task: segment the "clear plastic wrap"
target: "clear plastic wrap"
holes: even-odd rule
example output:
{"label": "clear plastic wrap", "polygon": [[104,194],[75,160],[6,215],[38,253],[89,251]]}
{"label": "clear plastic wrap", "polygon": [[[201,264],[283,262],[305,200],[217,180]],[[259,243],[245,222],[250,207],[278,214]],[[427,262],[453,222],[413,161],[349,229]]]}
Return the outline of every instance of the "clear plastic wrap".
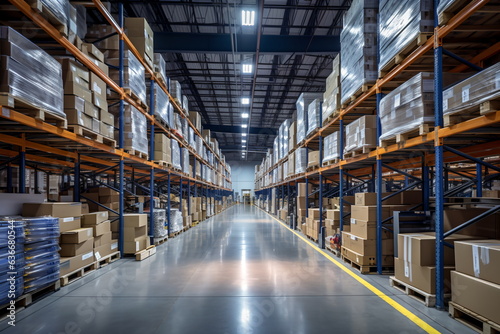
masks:
{"label": "clear plastic wrap", "polygon": [[183,95],[182,98],[182,107],[186,113],[187,114],[189,114],[189,101],[186,95]]}
{"label": "clear plastic wrap", "polygon": [[496,63],[495,65],[485,69],[478,73],[443,91],[443,115],[452,115],[456,113],[460,113],[471,108],[475,107],[484,102],[494,100],[500,98],[500,63]]}
{"label": "clear plastic wrap", "polygon": [[299,148],[294,152],[295,156],[295,174],[303,173],[306,171],[307,165],[308,153],[308,149],[303,147]]}
{"label": "clear plastic wrap", "polygon": [[[156,82],[153,87],[154,100],[154,112],[168,127],[172,128],[173,120],[173,110],[167,94],[161,88]],[[148,92],[148,101],[150,101],[151,90],[149,87]]]}
{"label": "clear plastic wrap", "polygon": [[308,106],[308,111],[307,115],[308,119],[308,126],[307,133],[306,131],[307,136],[312,133],[313,133],[313,131],[320,127],[320,114],[321,104],[320,99],[314,99]]}
{"label": "clear plastic wrap", "polygon": [[378,0],[354,0],[350,8],[344,15],[344,27],[341,33],[340,39],[341,47],[341,102],[345,103],[362,88],[363,85],[375,83],[378,77],[377,64],[377,22]]}
{"label": "clear plastic wrap", "polygon": [[42,6],[43,4],[44,9],[48,10],[52,15],[50,15],[60,23],[66,26],[68,21],[69,15],[69,7],[70,5],[68,0],[41,0]]}
{"label": "clear plastic wrap", "polygon": [[183,131],[182,118],[177,112],[174,112],[174,128],[181,136],[183,135]]}
{"label": "clear plastic wrap", "polygon": [[181,163],[181,157],[179,143],[175,140],[171,140],[172,154],[172,164],[174,168],[180,169],[182,168]]}
{"label": "clear plastic wrap", "polygon": [[279,136],[275,137],[273,147],[273,160],[272,165],[275,165],[279,160]]}
{"label": "clear plastic wrap", "polygon": [[17,98],[33,106],[62,117],[66,117],[63,108],[63,90],[62,69],[61,64],[32,42],[10,27],[0,27],[0,41],[2,41],[0,63],[0,67],[3,74],[0,78],[0,91],[8,93]]}
{"label": "clear plastic wrap", "polygon": [[379,69],[384,68],[391,59],[403,50],[422,33],[427,32],[432,32],[434,28],[433,13],[433,0],[380,0],[379,22],[380,50]]}
{"label": "clear plastic wrap", "polygon": [[15,237],[11,240],[15,240],[16,251],[24,251],[23,245],[25,242],[25,238],[24,223],[16,217],[0,217],[0,249],[8,247],[9,235],[10,233]]}
{"label": "clear plastic wrap", "polygon": [[25,232],[25,244],[50,240],[56,240],[56,245],[58,244],[59,232],[59,223],[58,218],[55,218],[48,216],[44,217],[32,218],[24,218]]}
{"label": "clear plastic wrap", "polygon": [[125,72],[124,79],[125,77],[124,87],[129,88],[142,102],[147,102],[146,97],[145,71],[144,67],[134,55],[130,50],[125,52],[125,58],[127,59],[125,69],[124,67]]}
{"label": "clear plastic wrap", "polygon": [[291,122],[291,120],[287,119],[280,125],[279,132],[279,149],[280,159],[282,159],[288,154],[289,150],[289,130]]}
{"label": "clear plastic wrap", "polygon": [[166,82],[166,63],[161,53],[154,53],[154,71],[160,74],[162,79]]}
{"label": "clear plastic wrap", "polygon": [[189,146],[195,149],[196,146],[195,135],[193,128],[189,127],[188,128],[188,142]]}
{"label": "clear plastic wrap", "polygon": [[174,80],[171,79],[170,82],[169,88],[169,92],[173,98],[177,100],[180,104],[182,101],[182,92],[181,85],[178,81]]}
{"label": "clear plastic wrap", "polygon": [[[124,108],[124,144],[124,148],[128,150],[132,150],[140,152],[148,156],[148,149],[147,120],[146,116],[139,111],[133,106],[125,103]],[[117,129],[119,126],[119,117],[116,117],[115,120]],[[116,116],[118,115],[115,106],[114,111]],[[115,137],[118,138],[118,134],[115,134]]]}
{"label": "clear plastic wrap", "polygon": [[437,8],[438,20],[439,25],[441,25],[447,22],[449,18],[449,15],[444,15],[448,12],[455,13],[457,12],[465,6],[468,2],[464,1],[456,0],[440,0]]}
{"label": "clear plastic wrap", "polygon": [[189,151],[185,148],[183,148],[182,151],[182,171],[187,174],[190,174],[189,154]]}
{"label": "clear plastic wrap", "polygon": [[[156,238],[162,238],[168,235],[168,227],[166,221],[166,209],[153,209],[154,234],[155,239]],[[148,217],[149,219],[149,214]]]}
{"label": "clear plastic wrap", "polygon": [[375,147],[377,145],[376,140],[376,116],[372,115],[368,115],[359,118],[346,126],[345,130],[346,134],[346,143],[344,151],[345,153],[349,152],[363,148]]}
{"label": "clear plastic wrap", "polygon": [[323,163],[340,158],[340,150],[339,131],[337,131],[333,133],[324,138],[324,142],[323,144],[324,148],[323,157]]}
{"label": "clear plastic wrap", "polygon": [[301,141],[305,139],[308,126],[308,120],[307,109],[309,105],[312,101],[316,99],[320,99],[322,95],[321,93],[302,93],[299,97],[296,102],[297,116],[297,131],[296,136],[297,144],[301,142]]}
{"label": "clear plastic wrap", "polygon": [[86,7],[82,5],[74,5],[75,8],[77,13],[77,18],[76,22],[77,28],[77,34],[79,38],[84,39],[87,32],[86,11]]}

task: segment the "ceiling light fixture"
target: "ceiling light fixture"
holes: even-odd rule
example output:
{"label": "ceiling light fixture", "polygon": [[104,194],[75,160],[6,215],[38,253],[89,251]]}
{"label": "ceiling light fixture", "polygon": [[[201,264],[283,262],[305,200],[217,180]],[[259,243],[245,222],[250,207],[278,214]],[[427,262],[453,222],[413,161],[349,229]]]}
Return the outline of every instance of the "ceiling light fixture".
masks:
{"label": "ceiling light fixture", "polygon": [[249,118],[249,114],[247,113],[242,113],[241,117],[242,115],[242,118]]}
{"label": "ceiling light fixture", "polygon": [[253,69],[253,65],[251,64],[242,64],[242,71],[244,74],[248,74],[252,73]]}
{"label": "ceiling light fixture", "polygon": [[246,124],[242,124],[242,126],[241,124],[242,128],[246,128],[249,126]]}
{"label": "ceiling light fixture", "polygon": [[242,105],[246,105],[250,104],[250,98],[246,97],[242,97],[241,99],[241,103]]}
{"label": "ceiling light fixture", "polygon": [[242,25],[245,26],[251,26],[255,25],[255,10],[242,10]]}
{"label": "ceiling light fixture", "polygon": [[242,139],[242,143],[246,143],[246,140],[244,139]]}

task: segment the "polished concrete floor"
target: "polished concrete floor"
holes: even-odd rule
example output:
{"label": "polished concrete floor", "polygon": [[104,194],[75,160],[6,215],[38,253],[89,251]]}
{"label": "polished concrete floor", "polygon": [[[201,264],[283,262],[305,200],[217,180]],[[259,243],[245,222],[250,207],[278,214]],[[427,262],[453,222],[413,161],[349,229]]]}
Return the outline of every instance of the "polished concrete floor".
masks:
{"label": "polished concrete floor", "polygon": [[[253,206],[237,205],[160,246],[156,255],[141,262],[126,258],[97,271],[49,296],[18,313],[16,327],[10,327],[4,320],[0,325],[1,333],[142,333],[204,333],[233,334],[248,333],[420,333],[424,331],[299,238],[263,212]],[[368,275],[365,279],[440,332],[447,333],[475,333],[447,316],[446,312],[428,308],[390,287],[387,276]]]}

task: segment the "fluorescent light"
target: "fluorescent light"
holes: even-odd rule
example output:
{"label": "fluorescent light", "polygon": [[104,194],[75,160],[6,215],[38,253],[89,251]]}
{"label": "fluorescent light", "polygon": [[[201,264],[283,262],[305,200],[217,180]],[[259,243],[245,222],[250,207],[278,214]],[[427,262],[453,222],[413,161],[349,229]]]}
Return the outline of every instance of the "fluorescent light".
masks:
{"label": "fluorescent light", "polygon": [[247,133],[242,133],[242,136],[245,137],[247,136]]}
{"label": "fluorescent light", "polygon": [[242,10],[242,25],[245,26],[251,26],[255,25],[255,10]]}
{"label": "fluorescent light", "polygon": [[242,145],[242,148],[246,148],[246,145]]}
{"label": "fluorescent light", "polygon": [[241,124],[242,128],[246,128],[249,126],[246,124],[242,124],[242,126]]}
{"label": "fluorescent light", "polygon": [[252,73],[253,67],[253,65],[251,64],[242,64],[242,72],[246,74],[248,74]]}
{"label": "fluorescent light", "polygon": [[248,105],[250,103],[250,99],[248,97],[245,97],[241,98],[241,103],[244,105]]}
{"label": "fluorescent light", "polygon": [[244,139],[242,139],[242,143],[246,143],[246,140]]}
{"label": "fluorescent light", "polygon": [[249,114],[247,113],[242,113],[241,117],[242,115],[242,118],[249,118]]}

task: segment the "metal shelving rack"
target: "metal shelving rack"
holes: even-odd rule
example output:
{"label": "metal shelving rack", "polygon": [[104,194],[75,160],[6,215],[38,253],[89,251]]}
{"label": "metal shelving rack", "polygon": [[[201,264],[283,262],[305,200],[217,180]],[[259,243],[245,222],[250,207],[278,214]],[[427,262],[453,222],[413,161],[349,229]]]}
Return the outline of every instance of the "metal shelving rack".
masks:
{"label": "metal shelving rack", "polygon": [[[10,130],[0,134],[0,142],[19,149],[0,149],[0,156],[4,161],[0,165],[7,168],[8,180],[12,179],[12,165],[17,165],[19,169],[19,192],[24,194],[26,166],[48,172],[74,175],[74,201],[80,201],[84,180],[91,179],[94,185],[103,185],[119,192],[121,205],[117,211],[98,204],[118,216],[120,229],[119,248],[123,253],[123,221],[125,192],[135,195],[134,188],[148,194],[152,209],[156,195],[167,193],[167,210],[171,209],[170,196],[171,191],[176,184],[181,206],[184,184],[188,190],[184,196],[199,195],[215,198],[219,196],[232,196],[230,168],[217,154],[185,114],[183,110],[169,93],[168,88],[155,75],[126,35],[123,28],[123,5],[119,4],[118,23],[100,0],[94,0],[85,5],[97,8],[110,25],[114,28],[120,39],[120,50],[119,83],[115,82],[91,61],[54,26],[22,0],[8,0],[13,5],[64,49],[105,82],[108,87],[120,95],[120,119],[118,148],[79,136],[74,133],[24,114],[6,106],[1,106],[0,118],[4,121],[2,127]],[[184,142],[178,132],[166,128],[155,118],[152,100],[149,111],[143,108],[124,91],[123,86],[124,53],[125,45],[134,54],[144,67],[152,85],[156,82],[167,95],[174,107],[187,122],[197,136],[201,137],[203,144],[214,156],[214,164],[212,165]],[[154,153],[154,136],[155,132],[164,134],[179,143],[182,152],[185,148],[194,159],[193,175],[196,175],[196,164],[205,165],[219,174],[218,168],[222,165],[222,177],[227,188],[158,164],[153,161]],[[150,146],[149,151],[149,160],[127,153],[123,148],[123,118],[124,102],[129,103],[146,116],[149,123]],[[153,210],[150,210],[150,237],[153,238]],[[96,178],[103,175],[109,180],[113,177],[113,182],[102,182]],[[12,184],[8,184],[8,191],[13,189]],[[170,227],[170,215],[166,216]]]}
{"label": "metal shelving rack", "polygon": [[[489,0],[473,0],[451,18],[445,25],[439,26],[437,20],[437,13],[435,9],[435,29],[431,37],[407,56],[402,62],[377,81],[375,85],[367,90],[312,136],[295,147],[288,153],[293,153],[297,148],[305,147],[322,151],[322,141],[325,136],[335,131],[344,132],[345,125],[358,117],[352,114],[374,114],[378,116],[377,110],[384,90],[391,90],[408,79],[399,79],[414,65],[426,58],[432,59],[434,63],[425,65],[427,70],[435,72],[435,129],[425,134],[412,137],[403,142],[383,147],[379,147],[368,153],[346,159],[343,155],[343,136],[340,136],[341,157],[339,162],[322,168],[323,157],[321,152],[319,169],[296,175],[273,184],[262,186],[274,169],[282,165],[289,157],[282,159],[268,169],[260,173],[255,182],[256,196],[270,201],[271,189],[282,186],[293,187],[299,182],[312,183],[319,187],[320,199],[324,193],[328,197],[340,197],[340,229],[343,230],[344,221],[350,215],[344,211],[345,202],[343,196],[352,195],[361,188],[377,192],[377,272],[382,274],[382,233],[385,224],[393,218],[382,220],[382,202],[391,196],[382,198],[383,185],[399,193],[408,190],[418,188],[423,191],[422,202],[413,208],[423,212],[424,219],[432,208],[435,213],[434,221],[436,233],[436,307],[444,308],[444,238],[500,210],[500,206],[496,206],[483,214],[449,231],[444,231],[444,204],[448,196],[473,188],[477,191],[477,196],[481,196],[483,185],[494,178],[493,174],[486,175],[489,170],[499,172],[498,162],[486,162],[481,158],[500,155],[500,141],[486,135],[475,137],[472,145],[460,145],[460,136],[469,136],[476,131],[481,135],[481,129],[492,128],[494,133],[499,133],[500,111],[477,117],[447,127],[443,125],[442,95],[443,91],[442,75],[444,70],[451,72],[462,72],[470,68],[477,71],[482,69],[476,65],[500,52],[500,43],[494,41],[485,48],[477,51],[468,61],[444,48],[446,44],[445,38],[460,30],[462,24],[481,11],[488,13],[498,13],[498,9],[493,6],[491,10],[482,10]],[[452,167],[453,163],[468,161],[472,166],[463,171]],[[468,176],[469,182],[458,182],[458,187],[451,187],[454,182],[452,177],[462,178]],[[319,246],[324,247],[324,237],[319,229]],[[380,135],[380,117],[378,117],[377,139]],[[463,27],[464,31],[474,31],[473,26]],[[436,198],[433,209],[429,199]],[[449,57],[443,66],[443,54]],[[435,0],[434,8],[438,8],[439,0]],[[357,185],[353,185],[352,180],[357,180]],[[481,28],[475,31],[481,35]],[[451,143],[445,146],[445,141]]]}

